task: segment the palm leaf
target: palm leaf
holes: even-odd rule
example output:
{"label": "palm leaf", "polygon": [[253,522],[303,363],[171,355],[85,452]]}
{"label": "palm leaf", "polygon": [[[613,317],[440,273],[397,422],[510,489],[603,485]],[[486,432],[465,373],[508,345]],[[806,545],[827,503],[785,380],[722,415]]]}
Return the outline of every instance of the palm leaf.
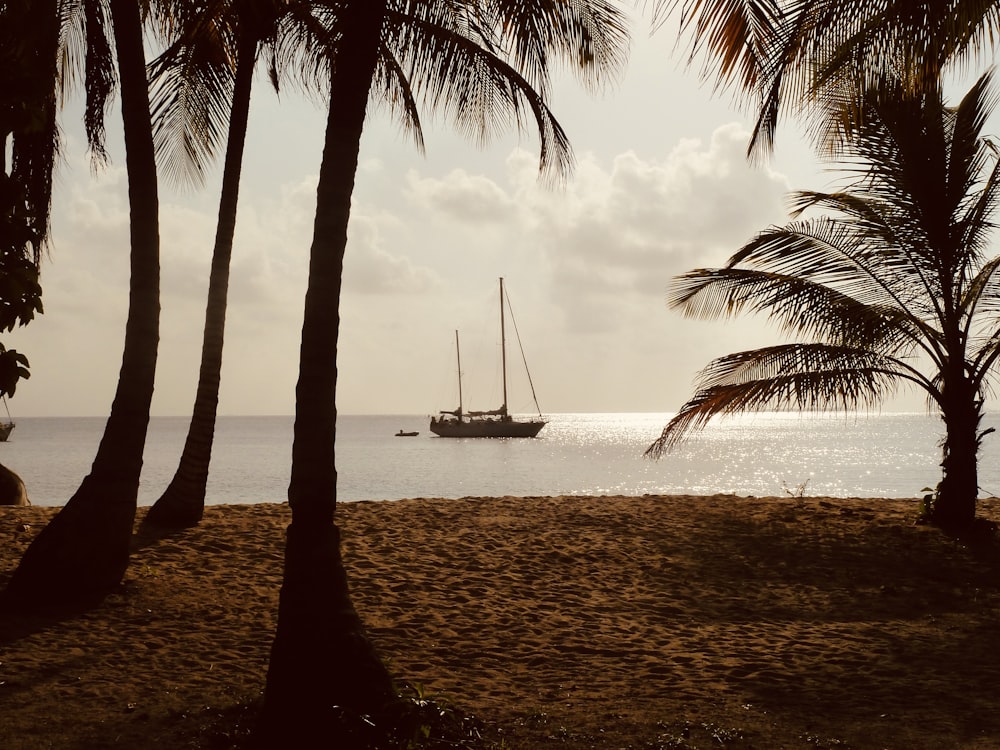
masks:
{"label": "palm leaf", "polygon": [[827,410],[869,408],[876,405],[892,392],[900,380],[915,380],[911,370],[894,358],[882,356],[867,350],[816,344],[788,344],[732,354],[714,360],[699,374],[697,392],[666,425],[661,435],[646,451],[647,456],[657,458],[677,446],[691,430],[703,428],[714,416],[750,411],[792,408],[800,410]]}
{"label": "palm leaf", "polygon": [[572,164],[572,153],[567,136],[542,97],[520,72],[473,36],[467,35],[467,29],[445,14],[432,17],[414,15],[407,18],[408,42],[397,51],[401,67],[408,70],[414,93],[430,108],[442,111],[454,121],[459,129],[479,143],[489,142],[496,133],[512,124],[522,130],[526,124],[525,117],[529,112],[539,132],[541,168],[561,177],[567,174]]}
{"label": "palm leaf", "polygon": [[792,336],[844,346],[866,347],[876,351],[906,351],[924,344],[923,338],[936,335],[907,311],[894,306],[864,303],[829,286],[814,283],[797,276],[788,276],[747,269],[698,269],[675,278],[668,301],[671,306],[680,308],[686,316],[702,318],[731,317],[745,312],[764,313],[784,331]]}
{"label": "palm leaf", "polygon": [[204,65],[193,62],[196,51],[189,47],[172,49],[156,61],[154,82],[151,91],[151,113],[155,122],[154,139],[158,162],[168,178],[179,184],[201,185],[206,172],[225,138],[230,104],[233,93],[233,71],[228,62],[218,65]]}
{"label": "palm leaf", "polygon": [[679,9],[679,32],[690,36],[688,63],[700,58],[704,58],[703,77],[716,77],[719,87],[740,86],[744,91],[755,92],[761,85],[763,68],[766,63],[765,52],[773,44],[767,39],[781,24],[783,16],[782,4],[776,0],[660,0],[656,5],[654,16],[661,24],[670,15]]}
{"label": "palm leaf", "polygon": [[183,33],[150,64],[150,102],[157,159],[166,176],[181,185],[200,185],[227,132],[236,66],[242,64],[255,65],[255,59],[240,61],[236,34],[251,34],[250,28],[237,26],[238,21],[224,0],[217,0],[207,5],[202,13],[179,21]]}
{"label": "palm leaf", "polygon": [[[934,297],[933,283],[915,263],[911,255],[903,251],[890,238],[894,235],[882,223],[877,223],[875,209],[861,219],[845,220],[826,217],[790,223],[761,233],[735,253],[729,260],[728,266],[744,265],[775,273],[799,276],[814,282],[834,287],[866,304],[895,305],[907,309],[923,297]],[[840,197],[828,196],[837,205],[846,207],[846,202]]]}
{"label": "palm leaf", "polygon": [[551,60],[554,55],[568,60],[586,85],[599,86],[606,75],[614,76],[625,70],[628,31],[625,18],[617,5],[603,0],[581,3],[553,2],[549,0],[487,0],[476,4],[484,29],[492,30],[485,35],[495,38],[496,50],[509,50],[509,60],[540,95],[548,98],[550,86]]}
{"label": "palm leaf", "polygon": [[86,48],[84,81],[86,94],[86,102],[84,120],[88,141],[93,156],[97,162],[103,163],[107,158],[104,146],[105,133],[104,118],[111,97],[117,82],[108,34],[110,22],[105,13],[104,3],[100,0],[83,0],[85,27]]}

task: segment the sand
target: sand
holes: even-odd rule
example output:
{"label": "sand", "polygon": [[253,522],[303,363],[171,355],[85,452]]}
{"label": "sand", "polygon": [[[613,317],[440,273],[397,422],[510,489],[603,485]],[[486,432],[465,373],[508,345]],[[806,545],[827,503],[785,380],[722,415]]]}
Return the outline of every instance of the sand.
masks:
{"label": "sand", "polygon": [[[968,546],[915,523],[917,500],[647,496],[430,499],[344,504],[337,510],[355,602],[393,675],[420,686],[424,694],[480,718],[510,748],[1000,748],[1000,553],[994,544]],[[223,748],[232,746],[250,722],[245,707],[260,696],[274,627],[287,505],[210,506],[200,527],[160,538],[138,536],[126,582],[103,605],[80,616],[59,620],[0,618],[0,748]],[[0,508],[0,586],[54,508]],[[1000,500],[985,500],[980,515],[1000,520]]]}

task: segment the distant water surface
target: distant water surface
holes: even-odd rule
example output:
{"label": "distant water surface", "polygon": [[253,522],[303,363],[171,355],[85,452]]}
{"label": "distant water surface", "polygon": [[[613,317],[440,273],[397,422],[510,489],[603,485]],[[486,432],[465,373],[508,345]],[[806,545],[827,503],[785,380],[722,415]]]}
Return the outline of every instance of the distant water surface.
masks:
{"label": "distant water surface", "polygon": [[[925,414],[889,414],[874,416],[763,414],[719,420],[658,462],[642,458],[644,449],[657,437],[669,414],[594,414],[549,414],[550,422],[535,440],[444,439],[431,436],[424,416],[341,416],[338,422],[337,462],[339,499],[347,501],[415,497],[642,494],[653,493],[784,495],[788,492],[847,497],[913,497],[939,480],[941,421]],[[208,503],[284,502],[291,458],[292,417],[270,417],[221,417],[218,422],[208,492]],[[23,476],[34,504],[61,505],[72,495],[93,461],[105,422],[103,418],[20,418],[9,442],[0,444],[0,461]],[[187,418],[166,417],[151,420],[139,497],[141,505],[154,503],[173,475],[187,432]],[[995,435],[987,436],[981,456],[980,484],[984,495],[1000,493],[1000,448]],[[983,427],[1000,426],[1000,415],[988,415]],[[421,433],[416,437],[394,437],[399,429]]]}

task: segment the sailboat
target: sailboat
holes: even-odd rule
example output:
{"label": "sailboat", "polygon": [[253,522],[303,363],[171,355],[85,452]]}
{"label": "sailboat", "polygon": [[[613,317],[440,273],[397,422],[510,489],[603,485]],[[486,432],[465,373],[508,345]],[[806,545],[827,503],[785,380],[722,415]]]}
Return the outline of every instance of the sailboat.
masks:
{"label": "sailboat", "polygon": [[[463,438],[485,437],[492,438],[531,438],[536,436],[547,423],[541,417],[540,409],[537,418],[519,419],[508,414],[507,397],[507,373],[505,327],[505,300],[504,279],[500,277],[500,315],[503,404],[497,409],[486,411],[465,411],[462,402],[461,364],[458,331],[455,332],[456,354],[458,369],[459,405],[456,410],[442,410],[439,416],[431,418],[429,430],[440,437]],[[536,408],[538,409],[537,398],[534,398]],[[534,397],[534,388],[532,383],[532,393]],[[531,384],[529,372],[528,379]]]}
{"label": "sailboat", "polygon": [[12,421],[7,403],[6,396],[3,400],[5,408],[7,412],[7,422],[0,422],[0,442],[6,442],[8,439],[16,424]]}

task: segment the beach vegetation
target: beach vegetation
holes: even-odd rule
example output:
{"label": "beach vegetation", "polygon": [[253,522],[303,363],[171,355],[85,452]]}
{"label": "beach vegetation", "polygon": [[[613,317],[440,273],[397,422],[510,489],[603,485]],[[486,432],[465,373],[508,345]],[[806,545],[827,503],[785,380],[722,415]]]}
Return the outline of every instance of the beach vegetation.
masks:
{"label": "beach vegetation", "polygon": [[369,715],[398,696],[351,602],[334,517],[337,495],[335,460],[337,360],[342,275],[351,203],[365,119],[372,98],[383,100],[421,144],[418,103],[451,117],[462,131],[483,142],[501,125],[535,126],[540,137],[540,172],[558,178],[566,174],[572,162],[568,139],[547,105],[551,65],[556,58],[564,60],[586,80],[594,82],[623,64],[627,38],[623,17],[615,4],[604,0],[567,3],[548,0],[473,0],[410,3],[393,0],[348,0],[302,6],[325,37],[324,45],[304,44],[292,33],[281,41],[303,51],[303,80],[320,91],[328,106],[302,327],[288,499],[292,517],[286,535],[284,576],[261,716],[261,738],[285,745],[337,744],[337,727],[330,722],[330,706],[339,706],[355,715]]}
{"label": "beach vegetation", "polygon": [[807,479],[792,487],[790,487],[786,482],[782,481],[782,486],[785,493],[791,497],[801,499],[805,497],[809,479]]}
{"label": "beach vegetation", "polygon": [[[17,327],[27,325],[42,309],[42,290],[39,280],[39,234],[32,228],[30,220],[25,214],[26,201],[17,177],[8,174],[0,167],[0,331],[10,331]],[[14,395],[19,380],[30,378],[29,362],[25,355],[0,343],[0,398]]]}
{"label": "beach vegetation", "polygon": [[[51,71],[55,64],[54,56],[43,66],[42,56],[53,49],[56,24],[36,7],[24,3],[14,7],[6,3],[0,10],[0,67],[4,69],[5,83],[0,92],[0,330],[7,332],[27,324],[43,311],[39,278],[39,263],[48,232],[53,170],[59,130],[54,127],[56,92]],[[29,362],[24,354],[0,344],[0,398],[13,395],[20,380],[30,377]],[[40,22],[32,34],[23,34],[23,27],[29,22]]]}
{"label": "beach vegetation", "polygon": [[429,750],[451,748],[466,748],[470,750],[505,750],[507,744],[505,740],[492,737],[491,732],[482,721],[447,703],[427,696],[421,686],[405,683],[397,687],[398,697],[373,714],[358,715],[338,707],[333,711],[334,721],[340,726],[339,737],[350,742],[350,747],[360,750]]}
{"label": "beach vegetation", "polygon": [[[696,394],[681,407],[646,454],[657,457],[678,444],[691,429],[703,427],[716,415],[764,409],[846,410],[875,408],[902,386],[919,388],[944,421],[942,476],[928,521],[950,529],[964,529],[974,522],[977,496],[977,453],[986,432],[980,429],[985,399],[991,388],[1000,351],[1000,257],[989,253],[1000,186],[1000,151],[981,131],[996,105],[989,72],[978,79],[956,107],[945,106],[942,92],[915,92],[899,80],[859,92],[850,90],[828,103],[826,139],[844,171],[846,186],[835,192],[802,191],[791,195],[792,223],[764,230],[737,251],[722,268],[692,270],[673,279],[668,303],[692,318],[721,318],[759,312],[799,341],[721,356],[699,373]],[[830,214],[805,217],[810,209]]]}

